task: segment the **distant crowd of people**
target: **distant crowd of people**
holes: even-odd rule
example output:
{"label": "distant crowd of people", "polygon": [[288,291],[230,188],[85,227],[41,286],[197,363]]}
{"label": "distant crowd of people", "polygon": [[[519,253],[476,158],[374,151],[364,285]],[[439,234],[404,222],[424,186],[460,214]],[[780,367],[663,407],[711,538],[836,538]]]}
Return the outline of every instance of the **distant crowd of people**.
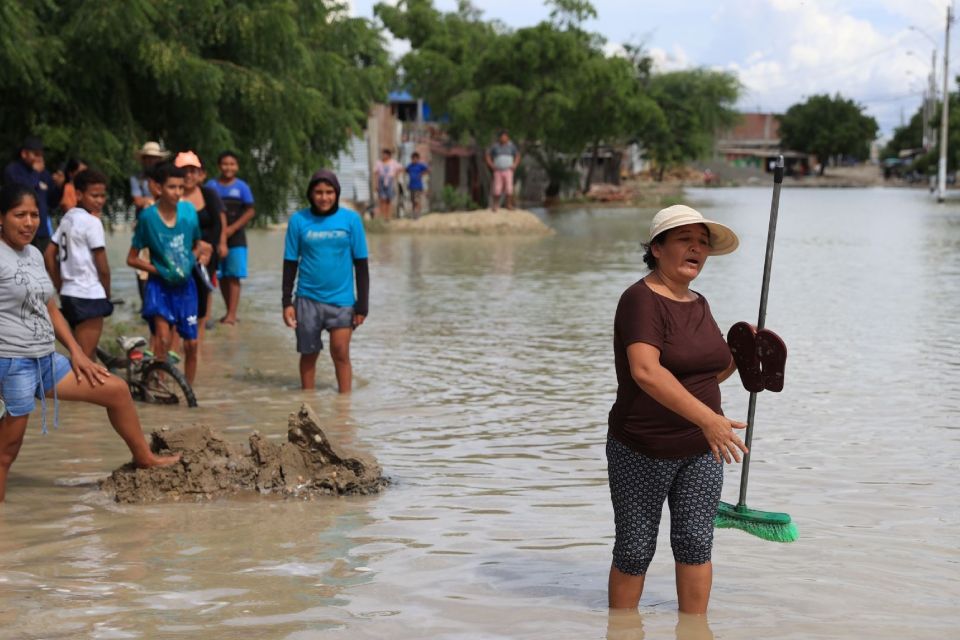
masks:
{"label": "distant crowd of people", "polygon": [[409,189],[413,219],[419,218],[424,202],[424,194],[425,188],[424,177],[430,174],[429,166],[421,161],[420,154],[416,151],[411,154],[411,161],[405,166],[393,158],[392,149],[381,149],[381,158],[375,163],[373,171],[374,183],[377,200],[377,216],[381,219],[388,220],[392,219],[394,200],[398,201],[403,197],[401,191],[402,187],[401,176],[406,173],[408,179],[407,188]]}
{"label": "distant crowd of people", "polygon": [[[377,201],[376,216],[387,221],[393,218],[394,205],[402,199],[402,176],[407,175],[407,187],[409,191],[413,219],[419,218],[425,202],[425,185],[424,178],[430,174],[429,166],[421,161],[419,152],[413,152],[409,163],[405,166],[393,158],[392,149],[383,148],[379,159],[374,165],[373,180]],[[508,130],[500,130],[495,141],[484,153],[484,161],[491,172],[491,195],[489,207],[496,212],[505,199],[505,209],[513,209],[515,205],[514,198],[515,172],[521,161],[522,156],[518,147],[511,139]]]}

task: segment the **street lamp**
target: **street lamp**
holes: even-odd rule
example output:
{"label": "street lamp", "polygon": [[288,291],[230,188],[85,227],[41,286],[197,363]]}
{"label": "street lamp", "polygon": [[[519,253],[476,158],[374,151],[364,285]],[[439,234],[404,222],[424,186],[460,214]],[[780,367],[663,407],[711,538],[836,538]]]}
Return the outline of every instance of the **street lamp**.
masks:
{"label": "street lamp", "polygon": [[926,31],[914,25],[909,25],[908,29],[916,32],[924,36],[936,47],[938,46],[937,40]]}

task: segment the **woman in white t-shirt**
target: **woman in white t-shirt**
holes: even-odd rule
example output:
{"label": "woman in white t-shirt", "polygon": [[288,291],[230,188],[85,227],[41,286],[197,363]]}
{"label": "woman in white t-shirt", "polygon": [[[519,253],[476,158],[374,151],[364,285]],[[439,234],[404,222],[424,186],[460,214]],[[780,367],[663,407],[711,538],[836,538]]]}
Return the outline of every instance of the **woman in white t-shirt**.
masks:
{"label": "woman in white t-shirt", "polygon": [[106,199],[107,177],[98,171],[87,169],[74,176],[73,182],[77,197],[77,206],[66,212],[45,253],[45,262],[54,284],[60,295],[61,310],[84,353],[92,360],[96,359],[96,348],[102,332],[104,318],[112,314],[113,306],[110,300],[110,272],[105,247],[104,229],[100,217]]}

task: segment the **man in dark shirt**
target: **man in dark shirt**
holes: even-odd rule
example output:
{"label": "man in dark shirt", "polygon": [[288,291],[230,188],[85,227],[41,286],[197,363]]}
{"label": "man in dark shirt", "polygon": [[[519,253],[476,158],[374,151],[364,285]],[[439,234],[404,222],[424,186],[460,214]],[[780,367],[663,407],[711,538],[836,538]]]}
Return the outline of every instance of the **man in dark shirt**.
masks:
{"label": "man in dark shirt", "polygon": [[48,211],[60,202],[62,184],[58,185],[45,168],[43,143],[37,136],[28,136],[19,149],[18,158],[7,165],[3,173],[3,185],[19,184],[34,190],[40,215],[40,224],[32,242],[42,253],[50,241],[53,231]]}

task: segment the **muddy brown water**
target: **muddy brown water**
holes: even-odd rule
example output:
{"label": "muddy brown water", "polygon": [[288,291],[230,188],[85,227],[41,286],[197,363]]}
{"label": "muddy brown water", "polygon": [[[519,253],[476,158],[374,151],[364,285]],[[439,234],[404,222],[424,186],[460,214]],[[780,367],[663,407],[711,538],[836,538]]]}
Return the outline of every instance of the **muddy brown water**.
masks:
{"label": "muddy brown water", "polygon": [[[371,318],[354,336],[356,391],[350,399],[336,397],[330,361],[323,358],[318,392],[299,392],[292,334],[282,326],[278,305],[282,232],[251,233],[251,277],[245,284],[240,325],[213,330],[201,353],[197,410],[140,406],[146,429],[182,422],[206,422],[242,443],[254,427],[275,438],[284,438],[288,413],[309,400],[330,436],[373,452],[395,483],[380,495],[304,502],[257,496],[193,504],[117,505],[96,490],[96,480],[127,459],[98,409],[64,404],[60,429],[43,438],[34,419],[0,513],[0,638],[602,638],[608,635],[605,584],[613,537],[603,451],[606,415],[615,392],[610,326],[619,293],[642,274],[638,243],[653,210],[596,209],[540,213],[559,233],[538,239],[371,236],[373,298]],[[960,409],[960,204],[935,205],[919,191],[873,190],[785,190],[767,322],[790,346],[785,391],[759,397],[749,503],[756,508],[789,511],[801,529],[800,542],[777,546],[729,529],[717,532],[710,628],[717,638],[946,638],[960,635],[960,500],[957,489]],[[710,261],[694,287],[706,295],[721,327],[756,317],[769,202],[767,189],[690,191],[690,200],[741,233],[742,250]],[[704,627],[678,625],[668,535],[663,531],[637,619],[610,628],[610,638],[648,638],[709,637]],[[109,239],[116,292],[132,304],[137,295],[122,258],[129,236],[119,232]],[[723,385],[725,411],[744,416],[748,397],[734,378]],[[725,499],[736,499],[739,467],[726,472]]]}

